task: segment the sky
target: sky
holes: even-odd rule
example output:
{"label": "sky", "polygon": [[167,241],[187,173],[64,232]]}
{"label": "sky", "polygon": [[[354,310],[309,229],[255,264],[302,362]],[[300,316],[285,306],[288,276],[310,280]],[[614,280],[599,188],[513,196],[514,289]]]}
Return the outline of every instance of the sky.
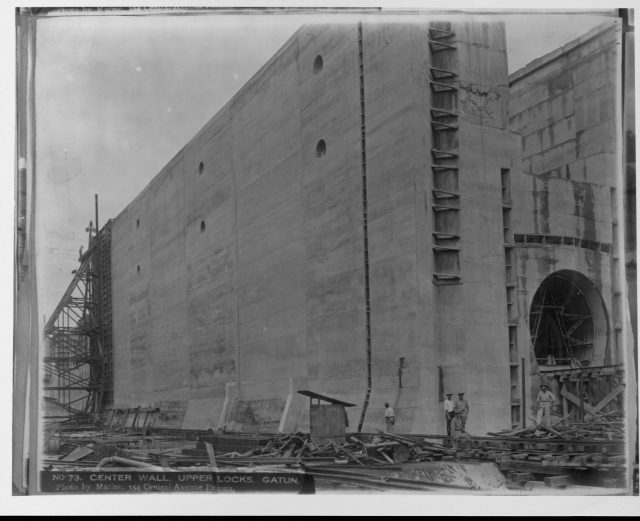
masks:
{"label": "sky", "polygon": [[[307,14],[303,15],[238,15],[237,11],[231,14],[120,16],[57,16],[39,21],[37,30],[36,86],[37,178],[37,236],[39,300],[40,315],[48,319],[72,278],[71,271],[77,268],[80,245],[86,250],[88,222],[94,219],[94,193],[99,195],[99,224],[117,216],[163,167],[282,45],[304,23],[356,21],[346,15]],[[510,72],[580,36],[606,19],[604,15],[586,11],[571,14],[551,13],[525,15],[509,13],[475,16],[505,20]],[[402,15],[399,20],[417,21],[416,15]]]}

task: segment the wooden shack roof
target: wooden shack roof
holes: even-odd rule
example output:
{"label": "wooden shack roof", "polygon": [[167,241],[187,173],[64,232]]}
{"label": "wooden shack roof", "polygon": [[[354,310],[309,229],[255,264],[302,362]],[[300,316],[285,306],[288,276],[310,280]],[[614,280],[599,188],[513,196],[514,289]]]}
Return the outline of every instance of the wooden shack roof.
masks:
{"label": "wooden shack roof", "polygon": [[306,396],[338,405],[341,405],[345,407],[352,407],[357,405],[346,402],[317,393],[312,391],[306,390],[299,390],[298,393]]}

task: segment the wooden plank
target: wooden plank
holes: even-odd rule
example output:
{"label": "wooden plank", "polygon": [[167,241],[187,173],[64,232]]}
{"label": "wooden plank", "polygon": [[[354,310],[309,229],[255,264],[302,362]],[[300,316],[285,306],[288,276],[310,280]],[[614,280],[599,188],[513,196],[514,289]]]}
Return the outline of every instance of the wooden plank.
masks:
{"label": "wooden plank", "polygon": [[207,452],[209,460],[210,466],[215,469],[217,467],[214,450],[212,444],[208,442],[205,442],[205,445]]}
{"label": "wooden plank", "polygon": [[532,473],[528,472],[510,472],[509,475],[509,479],[516,482],[520,482],[524,483],[525,482],[534,480],[534,476]]}
{"label": "wooden plank", "polygon": [[[568,402],[565,396],[562,397],[563,401],[563,418],[567,418],[569,415],[569,411]],[[562,396],[562,392],[566,389],[566,384],[563,382],[561,389],[561,394]]]}
{"label": "wooden plank", "polygon": [[344,438],[338,438],[345,433],[345,410],[343,406],[331,404],[324,404],[320,405],[310,405],[310,430],[311,438],[321,443],[326,439],[342,442]]}
{"label": "wooden plank", "polygon": [[70,462],[77,461],[85,457],[94,452],[92,449],[86,446],[78,446],[67,455],[60,460],[63,461],[68,461]]}
{"label": "wooden plank", "polygon": [[[580,405],[580,399],[565,389],[561,390],[561,395],[579,407]],[[593,407],[585,403],[584,404],[584,411],[593,414],[596,412]]]}
{"label": "wooden plank", "polygon": [[382,455],[388,462],[393,464],[394,462],[382,449],[378,449],[378,453]]}
{"label": "wooden plank", "polygon": [[[623,391],[625,387],[623,385],[619,385],[614,389],[606,396],[593,408],[594,412],[598,412],[605,406],[614,398]],[[586,404],[585,407],[586,409]]]}
{"label": "wooden plank", "polygon": [[547,487],[559,488],[563,488],[572,483],[572,479],[571,476],[563,475],[557,476],[548,476],[544,478],[544,482]]}
{"label": "wooden plank", "polygon": [[560,438],[564,438],[564,437],[561,433],[554,429],[553,428],[542,425],[538,426],[542,429],[547,431],[559,437]]}

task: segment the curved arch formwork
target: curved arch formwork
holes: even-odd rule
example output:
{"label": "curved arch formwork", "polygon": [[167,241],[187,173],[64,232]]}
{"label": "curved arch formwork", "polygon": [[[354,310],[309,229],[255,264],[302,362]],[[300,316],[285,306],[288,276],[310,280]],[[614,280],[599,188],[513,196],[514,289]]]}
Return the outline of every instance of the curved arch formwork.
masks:
{"label": "curved arch formwork", "polygon": [[624,365],[615,364],[609,349],[609,322],[603,299],[595,285],[585,276],[573,270],[561,270],[548,275],[540,285],[532,301],[529,317],[531,348],[534,352],[541,381],[550,386],[562,404],[562,418],[583,418],[587,415],[615,413],[623,411]]}
{"label": "curved arch formwork", "polygon": [[569,270],[563,270],[551,274],[542,282],[533,299],[530,311],[531,346],[534,350],[538,365],[559,365],[575,363],[590,364],[595,360],[606,360],[609,356],[609,325],[607,315],[602,298],[594,285],[584,276],[577,272]]}
{"label": "curved arch formwork", "polygon": [[80,256],[80,265],[67,289],[46,325],[44,330],[48,343],[43,361],[45,395],[66,411],[68,420],[90,421],[112,402],[112,354],[110,264],[111,222],[109,221],[98,234],[90,238],[88,251]]}

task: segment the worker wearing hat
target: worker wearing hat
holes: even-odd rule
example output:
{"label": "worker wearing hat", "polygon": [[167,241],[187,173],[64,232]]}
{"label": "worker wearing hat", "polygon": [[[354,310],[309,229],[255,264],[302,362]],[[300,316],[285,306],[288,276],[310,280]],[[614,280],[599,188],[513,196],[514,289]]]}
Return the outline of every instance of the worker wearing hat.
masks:
{"label": "worker wearing hat", "polygon": [[385,420],[385,432],[391,432],[392,427],[395,423],[395,413],[393,409],[388,402],[385,402],[385,410],[384,414]]}
{"label": "worker wearing hat", "polygon": [[551,409],[556,399],[555,397],[546,384],[541,384],[537,399],[538,409],[536,421],[537,425],[542,425],[542,421],[544,420],[546,426],[550,426],[550,419]]}
{"label": "worker wearing hat", "polygon": [[468,402],[464,398],[464,392],[460,392],[458,395],[458,399],[455,403],[454,411],[456,415],[460,418],[461,422],[461,428],[462,432],[466,432],[466,425],[469,409]]}
{"label": "worker wearing hat", "polygon": [[446,397],[447,397],[444,401],[443,407],[445,414],[446,425],[447,431],[447,436],[451,436],[451,422],[454,417],[455,413],[455,405],[452,399],[453,393],[446,393]]}

